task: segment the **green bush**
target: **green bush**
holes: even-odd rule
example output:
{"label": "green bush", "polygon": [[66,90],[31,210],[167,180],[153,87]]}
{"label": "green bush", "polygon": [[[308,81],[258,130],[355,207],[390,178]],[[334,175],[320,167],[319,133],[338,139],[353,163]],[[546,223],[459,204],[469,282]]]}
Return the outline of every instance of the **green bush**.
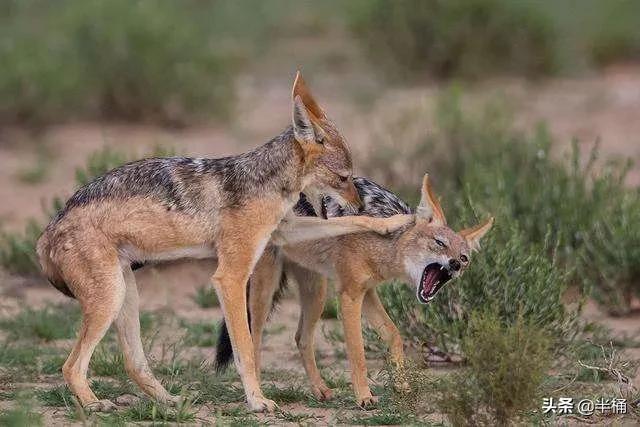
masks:
{"label": "green bush", "polygon": [[67,339],[75,337],[80,317],[80,311],[78,307],[64,304],[47,306],[41,309],[27,308],[15,315],[7,317],[0,318],[0,328],[5,330],[9,337],[14,340],[23,339],[37,339],[46,341],[50,341],[60,339]]}
{"label": "green bush", "polygon": [[192,296],[193,301],[201,308],[208,308],[219,307],[220,304],[218,298],[215,288],[210,285],[204,285],[197,288],[196,293]]}
{"label": "green bush", "polygon": [[[217,2],[173,2],[70,0],[54,4],[41,0],[5,1],[0,8],[0,64],[0,120],[6,122],[30,120],[45,121],[83,117],[123,118],[132,120],[149,119],[169,123],[180,123],[192,117],[226,116],[233,103],[233,86],[232,75],[242,57],[251,54],[241,42],[258,37],[267,24],[256,19],[245,23],[246,9],[252,5],[257,14],[263,7],[257,2],[241,5],[224,5]],[[233,21],[239,26],[254,25],[247,30],[227,32]],[[237,38],[235,46],[228,42]]]}
{"label": "green bush", "polygon": [[453,76],[474,77],[490,74],[515,73],[529,75],[537,75],[550,72],[554,65],[554,32],[550,21],[532,7],[526,7],[520,2],[511,2],[500,0],[443,1],[437,0],[400,0],[396,1],[376,0],[364,0],[351,3],[351,7],[347,9],[347,19],[350,27],[362,43],[366,51],[374,57],[377,64],[388,66],[387,70],[401,77],[431,75],[444,78]]}
{"label": "green bush", "polygon": [[489,312],[475,311],[470,316],[469,328],[463,341],[463,350],[467,356],[468,366],[464,371],[453,374],[441,380],[438,386],[440,394],[436,400],[437,405],[453,425],[507,425],[537,407],[542,386],[551,362],[550,340],[547,331],[524,320],[523,316],[517,315],[513,322],[504,324],[498,315]]}
{"label": "green bush", "polygon": [[630,312],[632,298],[640,296],[640,194],[636,191],[628,193],[626,197],[618,201],[611,207],[610,212],[595,223],[586,240],[586,249],[581,270],[582,276],[592,288],[592,295],[600,303],[613,315],[624,315]]}

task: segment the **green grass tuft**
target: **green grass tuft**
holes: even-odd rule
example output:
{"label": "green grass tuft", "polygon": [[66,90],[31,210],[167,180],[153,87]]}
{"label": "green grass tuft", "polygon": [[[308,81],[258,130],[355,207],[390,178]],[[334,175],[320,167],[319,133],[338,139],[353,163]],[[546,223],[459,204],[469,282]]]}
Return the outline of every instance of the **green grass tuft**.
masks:
{"label": "green grass tuft", "polygon": [[59,305],[50,305],[40,309],[26,308],[15,316],[0,319],[0,328],[5,330],[10,338],[15,340],[24,339],[37,339],[45,341],[51,341],[59,339],[67,339],[75,337],[79,322],[80,316],[79,308],[75,305],[61,304]]}
{"label": "green grass tuft", "polygon": [[209,285],[203,285],[198,288],[196,292],[192,297],[192,298],[197,305],[202,308],[208,308],[219,307],[219,302],[217,294],[213,286]]}
{"label": "green grass tuft", "polygon": [[216,345],[220,327],[218,323],[213,321],[203,322],[189,322],[185,320],[182,320],[179,325],[186,330],[186,334],[184,342],[187,346],[208,347],[212,347]]}
{"label": "green grass tuft", "polygon": [[20,406],[16,408],[0,411],[0,424],[7,427],[42,426],[43,424],[43,416],[36,412],[25,406]]}
{"label": "green grass tuft", "polygon": [[529,322],[521,314],[512,324],[506,324],[496,313],[475,311],[470,317],[469,329],[463,341],[463,349],[468,361],[468,368],[463,372],[456,373],[442,379],[438,386],[440,394],[435,403],[453,425],[507,425],[538,407],[543,382],[550,367],[552,357],[550,349],[551,342],[547,331]]}

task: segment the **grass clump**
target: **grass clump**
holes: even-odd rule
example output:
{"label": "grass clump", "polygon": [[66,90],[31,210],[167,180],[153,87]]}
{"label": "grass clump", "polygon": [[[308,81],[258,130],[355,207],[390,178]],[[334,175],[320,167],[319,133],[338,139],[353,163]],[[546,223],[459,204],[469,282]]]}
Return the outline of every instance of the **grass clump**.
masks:
{"label": "grass clump", "polygon": [[193,301],[201,308],[208,308],[219,307],[219,302],[217,294],[213,286],[209,285],[203,285],[198,288],[195,293],[192,297]]}
{"label": "grass clump", "polygon": [[127,376],[124,365],[124,357],[121,351],[115,348],[113,344],[105,342],[100,344],[92,356],[90,363],[90,367],[93,375],[108,377],[127,378]]}
{"label": "grass clump", "polygon": [[0,327],[7,332],[9,337],[16,340],[21,339],[36,339],[46,341],[51,341],[59,339],[66,339],[75,337],[80,317],[79,307],[65,304],[59,305],[50,305],[40,309],[26,308],[15,316],[0,319]]}
{"label": "grass clump", "polygon": [[80,117],[122,118],[132,120],[149,119],[167,123],[180,123],[197,114],[227,115],[233,100],[232,74],[237,62],[231,53],[222,49],[216,22],[229,17],[224,8],[214,8],[214,2],[178,4],[170,2],[157,5],[144,2],[133,4],[123,0],[109,2],[68,0],[57,8],[45,1],[33,0],[24,2],[10,2],[4,6],[0,26],[2,39],[6,41],[0,48],[0,61],[5,65],[0,76],[0,120],[7,122],[24,121],[47,121]]}
{"label": "grass clump", "polygon": [[327,299],[325,303],[321,317],[323,319],[338,319],[340,309],[338,300],[337,296],[332,296]]}
{"label": "grass clump", "polygon": [[582,276],[592,288],[591,294],[612,315],[617,316],[629,314],[632,309],[632,299],[640,296],[640,226],[640,194],[636,191],[627,195],[614,207],[609,215],[596,222],[586,241],[586,248],[583,258]]}
{"label": "grass clump", "polygon": [[36,396],[42,405],[46,406],[61,407],[69,407],[73,406],[73,396],[67,386],[63,384],[49,389],[40,389],[36,390]]}
{"label": "grass clump", "polygon": [[189,322],[182,320],[180,326],[186,330],[186,335],[183,343],[188,346],[207,347],[212,347],[216,345],[220,325],[215,322]]}
{"label": "grass clump", "polygon": [[35,249],[36,242],[42,232],[42,228],[37,221],[32,219],[27,222],[24,232],[18,233],[0,232],[0,265],[8,271],[12,273],[21,274],[32,274],[40,270]]}
{"label": "grass clump", "polygon": [[43,424],[43,417],[40,413],[34,412],[27,404],[22,404],[15,408],[0,411],[0,424],[7,427],[42,426]]}
{"label": "grass clump", "polygon": [[456,76],[473,77],[509,72],[527,75],[547,74],[554,69],[554,31],[548,19],[536,10],[517,3],[500,0],[485,1],[481,0],[444,2],[435,0],[403,0],[390,2],[382,0],[370,1],[365,0],[352,3],[346,15],[351,28],[367,52],[374,56],[377,64],[386,66],[385,70],[400,77],[412,77],[430,75],[443,78]]}
{"label": "grass clump", "polygon": [[551,360],[550,341],[547,332],[529,322],[519,315],[513,324],[505,324],[496,314],[489,312],[473,312],[470,317],[469,330],[463,341],[463,348],[468,360],[468,367],[464,372],[452,374],[441,381],[438,387],[440,394],[436,404],[453,425],[508,425],[537,407],[539,394]]}

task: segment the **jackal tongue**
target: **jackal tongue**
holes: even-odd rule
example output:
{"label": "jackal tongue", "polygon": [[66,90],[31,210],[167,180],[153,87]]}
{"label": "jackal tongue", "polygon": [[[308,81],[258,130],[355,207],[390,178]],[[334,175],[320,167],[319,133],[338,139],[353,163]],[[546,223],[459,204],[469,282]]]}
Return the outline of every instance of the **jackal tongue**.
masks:
{"label": "jackal tongue", "polygon": [[439,279],[441,274],[440,266],[436,265],[428,266],[423,276],[422,285],[422,290],[421,294],[424,299],[427,299],[431,293]]}

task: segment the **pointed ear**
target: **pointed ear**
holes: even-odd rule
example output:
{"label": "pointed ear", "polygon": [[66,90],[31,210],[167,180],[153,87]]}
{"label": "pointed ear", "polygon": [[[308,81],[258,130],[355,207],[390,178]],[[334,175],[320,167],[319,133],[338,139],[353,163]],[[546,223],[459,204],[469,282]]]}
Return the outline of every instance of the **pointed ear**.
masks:
{"label": "pointed ear", "polygon": [[315,143],[316,138],[315,135],[314,126],[302,101],[300,96],[295,96],[293,104],[293,109],[292,122],[295,139],[302,143]]}
{"label": "pointed ear", "polygon": [[466,240],[468,244],[471,249],[476,251],[480,249],[480,241],[483,236],[490,230],[494,222],[494,218],[490,217],[488,220],[483,223],[477,225],[473,227],[462,230],[458,233]]}
{"label": "pointed ear", "polygon": [[423,180],[421,192],[421,199],[416,211],[416,216],[417,220],[428,221],[434,225],[443,226],[447,224],[445,216],[440,204],[431,187],[428,174],[425,174]]}
{"label": "pointed ear", "polygon": [[301,71],[297,71],[292,90],[292,100],[299,96],[303,104],[311,116],[316,119],[325,119],[326,117],[325,113],[315,100],[305,83],[300,72]]}

